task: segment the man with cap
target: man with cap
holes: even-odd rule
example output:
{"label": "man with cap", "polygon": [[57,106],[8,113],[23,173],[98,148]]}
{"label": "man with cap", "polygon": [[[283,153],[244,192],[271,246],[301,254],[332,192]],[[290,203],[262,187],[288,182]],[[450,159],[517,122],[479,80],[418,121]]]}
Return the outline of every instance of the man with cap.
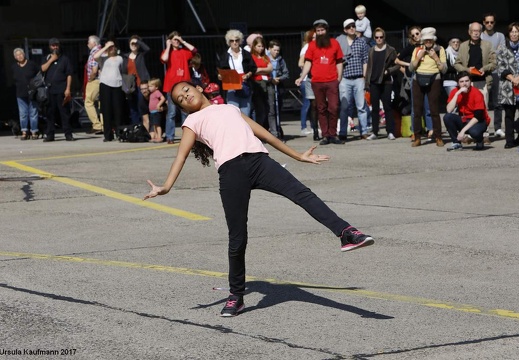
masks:
{"label": "man with cap", "polygon": [[339,139],[346,139],[347,134],[348,116],[348,110],[353,103],[357,109],[360,129],[360,135],[362,139],[367,139],[368,113],[368,106],[365,100],[365,87],[364,78],[367,66],[369,47],[362,38],[356,36],[356,25],[354,19],[348,19],[343,22],[344,33],[337,38],[344,56],[344,66],[342,79],[339,84],[340,104],[340,117],[341,121],[339,135]]}
{"label": "man with cap", "polygon": [[72,129],[70,123],[70,114],[71,88],[73,69],[69,59],[65,55],[61,54],[60,47],[60,41],[56,38],[51,38],[49,41],[50,54],[45,59],[41,67],[41,71],[45,73],[45,81],[49,87],[49,100],[47,106],[47,125],[46,136],[43,142],[50,142],[55,140],[55,125],[56,115],[59,114],[66,141],[73,141],[75,140],[72,134]]}
{"label": "man with cap", "polygon": [[300,76],[295,82],[297,86],[300,86],[301,82],[311,70],[312,80],[312,89],[315,95],[319,123],[322,131],[323,139],[319,145],[336,144],[343,144],[344,142],[337,137],[337,126],[339,111],[339,96],[338,91],[339,83],[342,79],[343,65],[343,53],[339,44],[335,39],[331,38],[328,32],[329,27],[327,21],[323,19],[315,20],[313,25],[316,33],[316,40],[309,43],[308,49],[305,55],[305,62]]}

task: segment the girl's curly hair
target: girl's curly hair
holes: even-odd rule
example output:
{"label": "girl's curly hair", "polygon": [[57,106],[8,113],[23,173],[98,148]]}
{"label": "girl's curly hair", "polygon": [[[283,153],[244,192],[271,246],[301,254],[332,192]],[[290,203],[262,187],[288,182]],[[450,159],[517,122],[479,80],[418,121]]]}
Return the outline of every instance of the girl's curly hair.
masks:
{"label": "girl's curly hair", "polygon": [[[194,155],[196,159],[200,161],[203,166],[210,166],[210,161],[209,159],[213,157],[213,150],[206,145],[199,141],[195,141],[195,143],[192,148],[191,151]],[[182,83],[186,83],[192,86],[196,86],[190,82],[186,81],[181,81],[175,84],[174,84],[172,88],[171,93],[172,94],[174,89],[178,84]],[[175,98],[172,97],[173,102],[177,105],[182,108],[182,107]],[[206,95],[204,92],[203,94],[205,97]]]}
{"label": "girl's curly hair", "polygon": [[207,145],[202,143],[203,142],[195,141],[195,143],[190,151],[194,154],[195,158],[195,159],[199,160],[204,167],[206,166],[210,166],[210,162],[209,159],[213,157],[213,150],[208,147]]}

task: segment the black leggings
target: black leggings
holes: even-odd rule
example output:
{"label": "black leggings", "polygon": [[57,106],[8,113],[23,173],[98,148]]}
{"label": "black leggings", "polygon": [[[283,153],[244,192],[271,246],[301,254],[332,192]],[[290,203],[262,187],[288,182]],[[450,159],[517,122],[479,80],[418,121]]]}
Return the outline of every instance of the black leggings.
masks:
{"label": "black leggings", "polygon": [[249,200],[252,189],[261,189],[284,196],[306,210],[312,217],[332,231],[336,236],[340,236],[343,230],[349,226],[347,222],[340,218],[319,198],[277,162],[273,160],[265,153],[255,153],[253,154],[243,154],[226,162],[219,168],[220,194],[225,214],[229,235],[229,246],[228,250],[229,262],[229,277],[230,293],[237,295],[243,295],[245,291],[245,254],[248,236],[247,228]]}

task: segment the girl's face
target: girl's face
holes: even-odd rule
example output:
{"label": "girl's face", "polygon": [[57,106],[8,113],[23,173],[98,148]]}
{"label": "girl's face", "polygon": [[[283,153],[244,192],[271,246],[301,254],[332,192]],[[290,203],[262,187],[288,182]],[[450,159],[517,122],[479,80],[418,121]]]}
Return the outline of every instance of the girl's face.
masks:
{"label": "girl's face", "polygon": [[419,29],[415,28],[411,31],[411,36],[412,40],[415,44],[420,42],[421,38],[421,33]]}
{"label": "girl's face", "polygon": [[171,96],[177,104],[187,112],[190,113],[195,112],[211,104],[207,98],[203,95],[201,87],[194,87],[194,86],[184,82],[179,84],[174,87]]}
{"label": "girl's face", "polygon": [[262,43],[257,43],[254,47],[255,52],[258,54],[262,55],[264,51],[264,47]]}
{"label": "girl's face", "polygon": [[510,40],[515,43],[519,41],[519,28],[513,26],[511,31],[509,33]]}
{"label": "girl's face", "polygon": [[149,83],[148,85],[149,91],[150,93],[155,91],[156,89],[157,91],[157,86],[154,84]]}

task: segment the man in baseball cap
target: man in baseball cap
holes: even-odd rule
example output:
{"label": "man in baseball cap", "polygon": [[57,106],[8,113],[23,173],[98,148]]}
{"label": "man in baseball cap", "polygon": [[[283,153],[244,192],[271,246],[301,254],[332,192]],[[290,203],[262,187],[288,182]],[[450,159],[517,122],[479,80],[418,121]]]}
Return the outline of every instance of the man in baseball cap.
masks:
{"label": "man in baseball cap", "polygon": [[49,41],[49,46],[54,45],[59,45],[60,43],[59,39],[58,39],[54,37],[55,38],[51,38]]}
{"label": "man in baseball cap", "polygon": [[337,137],[337,126],[339,111],[339,97],[338,91],[339,83],[342,77],[343,63],[343,53],[339,44],[335,39],[331,38],[328,29],[328,22],[322,18],[313,22],[316,35],[316,40],[309,43],[308,49],[305,55],[305,62],[300,76],[295,82],[298,87],[302,81],[311,70],[312,78],[311,86],[315,96],[315,100],[318,112],[318,119],[322,131],[323,139],[319,145],[336,144],[344,144],[344,142]]}

